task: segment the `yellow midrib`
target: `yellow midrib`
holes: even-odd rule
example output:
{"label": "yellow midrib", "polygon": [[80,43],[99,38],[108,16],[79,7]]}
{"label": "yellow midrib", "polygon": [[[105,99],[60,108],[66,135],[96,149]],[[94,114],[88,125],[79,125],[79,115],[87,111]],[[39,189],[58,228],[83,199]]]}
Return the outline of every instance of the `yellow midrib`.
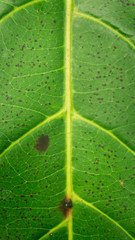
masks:
{"label": "yellow midrib", "polygon": [[[71,152],[72,147],[71,128],[71,111],[72,107],[71,88],[71,22],[72,4],[72,0],[66,0],[66,17],[65,36],[65,100],[66,120],[66,144],[67,148],[66,163],[66,194],[67,198],[71,198],[72,186],[71,164],[72,157]],[[70,214],[70,215],[68,218],[68,240],[72,240],[72,214]]]}
{"label": "yellow midrib", "polygon": [[71,32],[71,4],[72,0],[67,0],[66,17],[66,25],[65,44],[65,84],[65,100],[66,118],[66,135],[67,153],[67,187],[66,185],[67,191],[67,196],[70,197],[71,197],[71,176],[70,172],[71,168],[70,169],[71,161],[71,103],[71,63],[71,38],[70,40]]}
{"label": "yellow midrib", "polygon": [[[65,45],[65,105],[63,109],[62,109],[51,117],[47,119],[24,135],[23,138],[25,137],[33,131],[39,127],[56,118],[60,116],[66,111],[66,133],[67,153],[67,160],[66,177],[67,175],[66,189],[67,197],[71,197],[72,191],[72,179],[71,170],[72,164],[71,162],[72,158],[71,151],[72,147],[72,143],[71,138],[72,140],[71,133],[71,120],[72,122],[71,116],[75,114],[73,113],[72,115],[72,107],[71,86],[71,22],[72,4],[72,0],[66,0],[66,24]],[[68,231],[69,235],[68,240],[72,240],[73,239],[72,228],[72,215],[70,215],[69,219],[64,220],[64,221],[57,226],[50,230],[46,235],[41,238],[42,239],[51,232],[56,230],[68,223]],[[17,8],[9,14],[4,17],[0,22],[2,22],[12,15],[16,12],[34,3],[42,1],[43,0],[34,0],[18,8]],[[102,23],[96,19],[85,14],[80,14],[80,12],[74,12],[77,14],[83,17],[88,18],[101,24],[107,27],[107,25]],[[22,138],[21,138],[10,146],[4,153],[5,154],[8,150],[21,140]],[[131,42],[126,40],[128,39],[124,37],[121,38],[127,42],[133,47]],[[84,203],[90,206],[92,205],[84,201]],[[82,201],[82,199],[76,196],[78,200]],[[79,117],[79,114],[75,115],[77,116],[78,115]],[[95,210],[97,210],[96,207]]]}

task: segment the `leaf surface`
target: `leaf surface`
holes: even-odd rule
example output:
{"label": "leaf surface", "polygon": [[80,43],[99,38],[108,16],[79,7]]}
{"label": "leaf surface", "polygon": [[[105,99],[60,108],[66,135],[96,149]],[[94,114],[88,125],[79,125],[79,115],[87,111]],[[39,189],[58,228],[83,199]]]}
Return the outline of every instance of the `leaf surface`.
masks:
{"label": "leaf surface", "polygon": [[135,120],[134,101],[135,91],[133,78],[134,78],[135,45],[134,30],[134,1],[74,0],[36,0],[28,1],[0,0],[0,52],[1,106],[0,141],[1,145],[0,204],[1,228],[0,239],[33,239],[38,240],[48,239],[69,240],[134,239],[135,235],[135,201],[134,190],[135,184],[134,180]]}

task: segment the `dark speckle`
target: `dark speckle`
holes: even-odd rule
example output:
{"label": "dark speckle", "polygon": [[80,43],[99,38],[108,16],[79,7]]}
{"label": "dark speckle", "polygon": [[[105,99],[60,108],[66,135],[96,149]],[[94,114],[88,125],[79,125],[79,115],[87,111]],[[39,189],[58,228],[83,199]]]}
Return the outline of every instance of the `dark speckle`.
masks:
{"label": "dark speckle", "polygon": [[46,134],[46,137],[45,135],[41,135],[37,141],[34,147],[35,148],[40,152],[46,151],[49,145],[49,138]]}
{"label": "dark speckle", "polygon": [[21,49],[21,51],[23,51],[26,45],[24,44]]}

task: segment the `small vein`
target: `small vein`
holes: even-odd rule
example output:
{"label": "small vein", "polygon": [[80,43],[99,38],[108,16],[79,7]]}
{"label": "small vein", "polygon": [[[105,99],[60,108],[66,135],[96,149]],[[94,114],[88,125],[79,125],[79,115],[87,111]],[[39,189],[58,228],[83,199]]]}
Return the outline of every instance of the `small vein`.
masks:
{"label": "small vein", "polygon": [[10,143],[9,147],[8,147],[0,154],[0,158],[1,157],[4,155],[10,150],[17,144],[26,137],[40,127],[56,118],[59,117],[64,113],[65,109],[63,109],[61,110],[55,114],[49,117],[43,121],[27,132],[11,144]]}
{"label": "small vein", "polygon": [[87,123],[92,125],[96,127],[102,131],[108,134],[109,135],[118,142],[130,152],[134,155],[135,155],[135,152],[130,148],[123,142],[110,131],[104,128],[98,124],[84,117],[79,114],[74,110],[73,112],[73,116],[83,121],[87,122]]}
{"label": "small vein", "polygon": [[[30,228],[26,227],[27,228],[22,227],[18,228],[20,227],[13,227],[15,228],[11,227],[13,228],[9,227],[6,226],[6,227],[9,231],[9,229],[15,229],[15,230],[19,229],[17,230],[28,229],[26,230],[31,229],[36,229],[37,230],[37,227],[28,227]],[[38,228],[39,229],[46,230],[44,229],[48,230],[48,228],[44,228],[44,227],[41,228],[42,227]],[[28,218],[27,217],[27,219],[28,219]]]}
{"label": "small vein", "polygon": [[125,35],[121,33],[117,30],[115,29],[111,26],[100,19],[96,17],[89,14],[87,14],[80,12],[77,10],[75,10],[74,13],[76,15],[80,16],[80,17],[88,19],[98,23],[99,24],[110,30],[116,34],[119,36],[117,37],[119,37],[129,44],[134,50],[135,48],[135,46],[133,42],[129,40],[129,38],[125,36]]}
{"label": "small vein", "polygon": [[28,108],[21,106],[9,104],[1,103],[1,106],[10,106],[11,107],[24,109],[28,111],[36,112],[37,113],[44,116],[45,118],[46,116],[44,113],[37,111],[33,109]]}
{"label": "small vein", "polygon": [[[37,182],[45,180],[51,177],[64,170],[65,168],[66,167],[63,168],[58,170],[54,172],[49,175],[43,177],[43,178],[35,180],[28,181],[26,182],[32,183],[33,182]],[[20,175],[21,175],[21,174],[20,173]]]}
{"label": "small vein", "polygon": [[67,219],[63,221],[59,224],[53,228],[47,233],[37,240],[42,240],[46,238],[47,236],[55,231],[65,225],[66,225]]}
{"label": "small vein", "polygon": [[96,235],[83,235],[79,233],[80,234],[78,234],[74,232],[73,231],[73,235],[82,236],[83,238],[90,237],[88,238],[93,237],[100,237],[104,235],[94,234]]}
{"label": "small vein", "polygon": [[86,201],[80,197],[74,192],[73,193],[74,198],[86,205],[90,207],[96,211],[97,212],[104,216],[104,217],[108,219],[114,224],[118,227],[128,236],[132,239],[134,240],[134,237],[131,236],[126,230],[127,229],[125,229],[117,222],[106,214],[100,210],[92,204]]}
{"label": "small vein", "polygon": [[[52,207],[32,207],[32,210],[45,210],[48,209],[46,210],[51,209],[55,209],[59,207],[60,206],[56,206]],[[26,206],[22,207],[4,207],[6,206],[2,207],[4,206],[0,206],[0,208],[7,209],[15,210],[24,209],[28,209],[31,207],[24,207]]]}
{"label": "small vein", "polygon": [[21,78],[25,77],[23,78],[28,77],[37,76],[44,75],[50,73],[56,72],[64,69],[64,67],[60,67],[62,68],[58,68],[53,70],[53,69],[49,71],[45,72],[41,72],[37,73],[29,74],[17,76],[14,76],[13,79],[20,78]]}

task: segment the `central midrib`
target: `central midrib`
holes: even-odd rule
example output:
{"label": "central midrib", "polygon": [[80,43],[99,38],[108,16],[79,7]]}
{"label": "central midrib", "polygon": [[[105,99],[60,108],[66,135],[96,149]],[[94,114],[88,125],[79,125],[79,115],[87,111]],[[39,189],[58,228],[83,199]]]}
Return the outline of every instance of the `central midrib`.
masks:
{"label": "central midrib", "polygon": [[[74,0],[66,0],[66,15],[65,34],[65,106],[64,108],[66,112],[66,145],[67,149],[66,156],[66,197],[68,198],[72,198],[72,192],[74,196],[75,195],[72,189],[72,170],[71,172],[72,166],[72,125],[72,112],[73,112],[74,115],[74,111],[72,111],[72,94],[71,79],[71,27],[72,7],[72,1]],[[72,212],[68,218],[68,240],[72,240],[73,239],[72,220]],[[124,232],[132,238],[133,237],[129,235],[127,231],[113,221],[114,223],[115,224],[119,226]],[[93,207],[96,211],[99,209],[95,209],[92,205],[93,204],[89,204],[92,209]],[[105,215],[106,217],[110,219],[109,217]]]}
{"label": "central midrib", "polygon": [[[67,158],[66,167],[66,193],[67,197],[71,198],[72,188],[72,177],[71,173],[72,163],[72,154],[71,156],[72,143],[71,138],[72,140],[71,134],[72,108],[71,79],[71,25],[72,5],[72,0],[66,0],[66,16],[65,37],[65,104],[64,109],[63,109],[59,112],[48,119],[47,119],[34,128],[34,130],[40,126],[57,117],[66,112],[66,137],[67,151],[66,160]],[[72,234],[72,215],[70,215],[68,219],[64,221],[54,228],[54,229],[47,233],[47,236],[50,232],[54,231],[60,227],[63,226],[63,223],[68,222],[68,231],[69,235],[68,239],[71,240],[73,239]],[[94,207],[89,203],[88,203],[79,197],[76,198],[81,201],[83,200],[86,203],[91,207]],[[18,142],[17,140],[14,144],[5,151],[3,152],[5,153]],[[33,129],[23,136],[23,138],[33,131]],[[39,1],[41,0],[35,0],[31,2],[34,3]],[[14,10],[12,14],[16,12],[18,10]],[[22,10],[22,7],[18,8]],[[92,124],[89,120],[85,120],[88,121]],[[22,139],[20,137],[19,141]],[[43,235],[42,239],[45,237]],[[30,5],[32,4],[28,4],[26,5]],[[78,195],[73,194],[76,196]]]}
{"label": "central midrib", "polygon": [[[72,186],[71,164],[72,157],[71,154],[72,145],[71,139],[71,110],[72,106],[71,87],[71,24],[72,4],[72,0],[66,0],[66,17],[65,36],[65,99],[66,119],[66,145],[67,149],[66,162],[66,196],[67,198],[71,198]],[[71,240],[72,240],[72,214],[70,214],[68,221],[68,239]]]}

